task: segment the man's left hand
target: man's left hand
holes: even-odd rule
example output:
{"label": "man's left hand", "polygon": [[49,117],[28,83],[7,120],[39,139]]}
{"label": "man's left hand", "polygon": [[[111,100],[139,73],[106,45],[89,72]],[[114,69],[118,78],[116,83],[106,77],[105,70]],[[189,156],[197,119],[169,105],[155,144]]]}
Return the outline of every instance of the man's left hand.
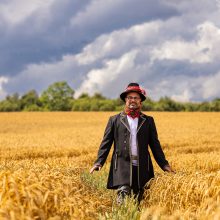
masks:
{"label": "man's left hand", "polygon": [[164,171],[172,173],[177,173],[169,166],[171,165],[165,165],[163,169]]}

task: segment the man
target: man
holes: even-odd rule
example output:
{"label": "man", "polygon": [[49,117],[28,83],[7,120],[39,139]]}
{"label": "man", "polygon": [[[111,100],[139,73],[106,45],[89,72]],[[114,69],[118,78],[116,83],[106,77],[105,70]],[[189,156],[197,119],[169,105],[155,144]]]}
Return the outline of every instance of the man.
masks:
{"label": "man", "polygon": [[153,118],[142,113],[141,108],[142,103],[146,98],[146,92],[136,83],[130,83],[127,87],[125,91],[121,93],[120,97],[125,103],[125,110],[117,115],[111,116],[106,127],[103,139],[100,146],[97,159],[90,171],[90,173],[101,170],[101,168],[104,164],[106,160],[113,142],[114,144],[114,148],[112,156],[111,163],[107,185],[107,189],[117,189],[118,195],[117,202],[121,203],[126,195],[131,195],[131,191],[138,198],[138,202],[140,202],[142,198],[144,187],[149,180],[154,177],[153,167],[150,155],[148,149],[148,145],[149,145],[156,161],[163,171],[173,172],[162,150],[158,137],[157,132]]}

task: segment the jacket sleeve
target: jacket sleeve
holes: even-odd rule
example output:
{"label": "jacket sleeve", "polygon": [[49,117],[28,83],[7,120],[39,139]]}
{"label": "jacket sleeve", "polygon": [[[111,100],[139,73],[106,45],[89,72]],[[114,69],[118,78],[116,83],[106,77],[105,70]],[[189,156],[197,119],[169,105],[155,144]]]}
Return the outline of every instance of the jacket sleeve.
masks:
{"label": "jacket sleeve", "polygon": [[98,154],[97,159],[94,164],[103,166],[106,160],[110,150],[113,143],[114,137],[114,128],[112,120],[112,117],[110,117],[106,127],[105,130],[102,142],[101,141],[100,147],[98,151]]}
{"label": "jacket sleeve", "polygon": [[163,151],[160,144],[158,137],[157,131],[154,120],[151,116],[150,121],[150,142],[149,144],[154,157],[157,163],[163,171],[166,165],[169,165],[168,161],[166,159]]}

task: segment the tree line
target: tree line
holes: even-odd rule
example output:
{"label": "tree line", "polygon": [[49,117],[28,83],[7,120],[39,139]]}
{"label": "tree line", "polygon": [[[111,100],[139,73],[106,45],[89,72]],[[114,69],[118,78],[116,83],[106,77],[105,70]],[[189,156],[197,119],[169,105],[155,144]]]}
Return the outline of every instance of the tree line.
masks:
{"label": "tree line", "polygon": [[[92,96],[86,93],[81,94],[77,99],[73,99],[74,91],[67,83],[68,82],[63,81],[59,82],[56,82],[51,85],[39,96],[35,90],[31,90],[21,96],[17,93],[10,95],[6,96],[6,98],[0,102],[0,112],[28,111],[119,111],[123,110],[124,106],[123,102],[120,98],[114,99],[108,99],[101,94],[100,93],[96,93]],[[183,103],[174,101],[168,97],[163,97],[156,101],[152,100],[148,98],[143,102],[142,109],[144,111],[220,111],[220,98],[217,98],[211,101],[207,102],[203,102],[197,103],[187,102]]]}

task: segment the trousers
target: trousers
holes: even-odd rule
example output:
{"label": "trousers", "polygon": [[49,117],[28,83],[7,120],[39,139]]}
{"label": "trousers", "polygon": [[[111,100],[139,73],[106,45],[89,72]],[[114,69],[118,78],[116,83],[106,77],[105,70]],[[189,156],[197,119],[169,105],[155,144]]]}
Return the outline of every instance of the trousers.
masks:
{"label": "trousers", "polygon": [[132,185],[121,185],[118,187],[117,194],[117,203],[119,204],[123,203],[124,198],[133,194],[135,199],[137,199],[138,203],[140,203],[143,198],[144,190],[144,188],[139,188],[138,183],[138,167],[136,166],[132,166]]}

